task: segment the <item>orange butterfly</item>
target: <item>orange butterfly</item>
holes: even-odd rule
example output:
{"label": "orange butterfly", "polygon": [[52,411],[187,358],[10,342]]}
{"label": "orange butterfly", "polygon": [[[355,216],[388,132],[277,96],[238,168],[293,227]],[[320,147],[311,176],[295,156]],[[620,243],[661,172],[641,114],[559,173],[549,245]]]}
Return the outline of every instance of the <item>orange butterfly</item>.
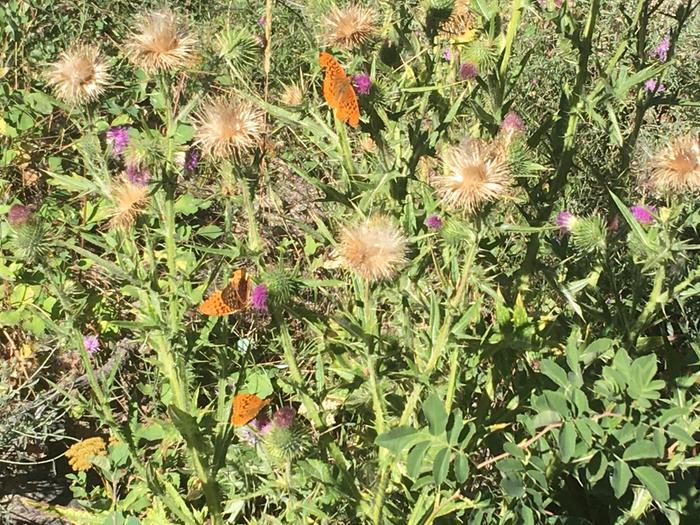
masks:
{"label": "orange butterfly", "polygon": [[331,54],[321,51],[319,61],[322,69],[326,71],[323,84],[323,94],[325,99],[329,106],[335,110],[335,114],[337,118],[353,127],[357,127],[359,123],[359,107],[357,97],[350,78],[347,75],[336,59]]}
{"label": "orange butterfly", "polygon": [[245,267],[234,271],[229,283],[223,290],[217,290],[208,297],[198,308],[199,312],[211,316],[220,316],[232,314],[243,310],[248,306],[252,285],[252,280],[246,274]]}
{"label": "orange butterfly", "polygon": [[270,403],[270,399],[260,399],[257,395],[244,393],[235,395],[233,401],[233,405],[231,419],[231,424],[235,426],[241,426],[245,425],[255,418],[263,408]]}

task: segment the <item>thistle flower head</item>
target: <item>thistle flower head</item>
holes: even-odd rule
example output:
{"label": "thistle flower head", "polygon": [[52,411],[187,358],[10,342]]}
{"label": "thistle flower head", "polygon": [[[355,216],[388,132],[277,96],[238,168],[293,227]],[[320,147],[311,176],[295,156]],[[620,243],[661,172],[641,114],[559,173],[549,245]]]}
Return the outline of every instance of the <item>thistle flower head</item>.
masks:
{"label": "thistle flower head", "polygon": [[668,53],[670,49],[670,35],[667,34],[659,43],[651,54],[652,56],[661,62],[666,62],[668,59]]}
{"label": "thistle flower head", "polygon": [[148,187],[145,185],[135,184],[129,180],[126,174],[123,179],[112,187],[111,192],[111,197],[113,208],[111,215],[110,224],[111,227],[126,229],[130,227],[147,202],[148,198]]}
{"label": "thistle flower head", "polygon": [[299,457],[306,451],[307,445],[307,438],[306,433],[295,425],[295,420],[296,412],[292,407],[288,406],[277,410],[271,421],[261,428],[260,434],[263,436],[265,450],[269,457],[274,461],[281,464],[292,461]]}
{"label": "thistle flower head", "polygon": [[296,82],[285,86],[280,97],[282,103],[287,106],[293,107],[300,106],[303,102],[303,92],[300,86]]}
{"label": "thistle flower head", "polygon": [[370,76],[366,73],[360,73],[362,74],[354,75],[352,81],[353,85],[359,94],[364,95],[368,95],[371,89],[372,83]]}
{"label": "thistle flower head", "polygon": [[443,222],[441,218],[437,215],[431,215],[425,219],[425,225],[429,228],[433,230],[437,230],[441,228],[443,224]]}
{"label": "thistle flower head", "polygon": [[185,25],[180,24],[175,13],[169,9],[163,9],[146,12],[137,19],[136,29],[130,36],[126,46],[126,51],[129,58],[134,64],[150,74],[163,70],[177,70],[185,68],[192,64],[196,58],[197,38],[188,31]]}
{"label": "thistle flower head", "polygon": [[398,267],[405,262],[406,241],[403,235],[386,216],[376,216],[367,220],[343,228],[340,235],[339,254],[342,264],[368,281],[374,281],[391,278],[396,272]]}
{"label": "thistle flower head", "polygon": [[509,111],[506,115],[500,125],[500,130],[507,133],[518,133],[524,131],[525,127],[523,122],[520,116],[514,111]]}
{"label": "thistle flower head", "polygon": [[376,12],[371,8],[362,6],[358,4],[351,4],[341,8],[333,6],[328,14],[322,19],[322,39],[325,45],[331,47],[335,46],[347,49],[351,49],[370,40],[376,30]]}
{"label": "thistle flower head", "polygon": [[474,63],[470,62],[465,62],[460,65],[459,73],[461,80],[472,80],[478,76],[478,65]]}
{"label": "thistle flower head", "polygon": [[67,103],[78,104],[95,99],[102,93],[111,80],[106,62],[96,46],[80,44],[60,54],[60,59],[51,64],[46,75],[48,84],[52,86],[57,97]]}
{"label": "thistle flower head", "polygon": [[92,466],[93,457],[106,455],[106,448],[105,441],[100,437],[93,437],[81,441],[73,445],[66,451],[65,455],[69,460],[69,464],[73,471],[88,471]]}
{"label": "thistle flower head", "polygon": [[568,211],[563,211],[558,214],[556,218],[556,222],[562,232],[566,232],[567,233],[571,232],[575,224],[578,219],[575,215]]}
{"label": "thistle flower head", "polygon": [[649,79],[644,83],[644,87],[647,92],[654,93],[662,93],[667,91],[667,87],[662,83],[661,83],[656,79]]}
{"label": "thistle flower head", "polygon": [[106,133],[106,137],[107,141],[111,147],[113,155],[121,155],[129,144],[128,128],[123,126],[117,126],[109,129]]}
{"label": "thistle flower head", "polygon": [[149,181],[151,176],[150,171],[139,163],[133,164],[129,163],[126,165],[125,174],[126,178],[131,184],[142,187],[147,185]]}
{"label": "thistle flower head", "polygon": [[258,311],[267,311],[268,289],[265,284],[257,284],[253,289],[251,293],[251,304],[253,308]]}
{"label": "thistle flower head", "polygon": [[485,202],[492,201],[507,192],[511,179],[507,162],[502,151],[494,145],[478,140],[467,140],[460,145],[447,148],[442,157],[443,169],[441,174],[435,177],[432,182],[443,203],[450,208],[472,212]]}
{"label": "thistle flower head", "polygon": [[634,217],[640,224],[647,225],[653,223],[655,219],[654,218],[657,212],[657,210],[654,206],[650,205],[635,205],[630,208],[630,211]]}
{"label": "thistle flower head", "polygon": [[86,351],[90,355],[97,351],[100,347],[99,340],[98,336],[93,334],[94,335],[88,335],[84,336],[83,340],[83,344]]}
{"label": "thistle flower head", "polygon": [[30,208],[26,206],[19,204],[13,204],[9,210],[7,216],[8,223],[14,228],[20,227],[27,223],[31,218],[32,213]]}
{"label": "thistle flower head", "polygon": [[195,118],[196,138],[195,144],[200,145],[203,154],[214,158],[225,158],[233,155],[238,156],[260,144],[264,125],[263,112],[247,101],[234,97],[220,97],[208,101],[197,114]]}
{"label": "thistle flower head", "polygon": [[700,189],[700,138],[689,136],[676,139],[656,154],[651,161],[651,172],[647,178],[648,183],[657,190],[670,191],[696,190]]}

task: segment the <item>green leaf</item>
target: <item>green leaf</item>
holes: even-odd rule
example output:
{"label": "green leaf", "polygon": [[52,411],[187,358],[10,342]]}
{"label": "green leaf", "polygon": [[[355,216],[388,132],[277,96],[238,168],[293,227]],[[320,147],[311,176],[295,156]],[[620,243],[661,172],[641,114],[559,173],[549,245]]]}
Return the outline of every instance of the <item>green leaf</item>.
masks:
{"label": "green leaf", "polygon": [[619,499],[624,495],[627,490],[630,481],[632,477],[632,474],[628,465],[623,460],[618,460],[613,467],[613,472],[611,480],[611,484],[616,498]]}
{"label": "green leaf", "polygon": [[653,468],[648,466],[641,466],[633,469],[635,475],[644,485],[649,491],[654,499],[660,502],[663,502],[669,499],[670,495],[669,488],[664,476]]}
{"label": "green leaf", "polygon": [[688,446],[692,447],[696,445],[696,440],[684,429],[678,425],[675,424],[670,426],[667,430],[669,435],[673,438]]}
{"label": "green leaf", "polygon": [[460,452],[457,455],[454,464],[454,469],[456,478],[459,483],[464,483],[468,477],[469,471],[469,462],[468,458],[466,454]]}
{"label": "green leaf", "polygon": [[633,443],[624,450],[623,457],[624,461],[628,461],[658,457],[656,448],[653,442],[646,440]]}
{"label": "green leaf", "polygon": [[559,434],[558,442],[562,461],[567,462],[571,459],[575,451],[576,437],[576,432],[574,424],[568,420],[564,424]]}
{"label": "green leaf", "polygon": [[388,449],[394,454],[398,454],[414,440],[418,434],[417,430],[411,427],[405,426],[400,426],[378,436],[375,440],[375,444]]}
{"label": "green leaf", "polygon": [[449,470],[450,456],[451,451],[447,446],[437,453],[433,466],[433,477],[437,486],[441,485],[447,477],[448,471]]}
{"label": "green leaf", "polygon": [[587,366],[610,350],[615,342],[611,339],[607,338],[600,338],[589,344],[583,352],[581,358],[584,363],[584,366]]}
{"label": "green leaf", "polygon": [[545,359],[540,364],[540,371],[561,387],[565,389],[570,386],[567,375],[564,369],[553,361],[549,359]]}
{"label": "green leaf", "polygon": [[424,441],[415,445],[410,451],[407,456],[407,473],[409,477],[416,478],[421,472],[427,449],[431,446],[431,441]]}
{"label": "green leaf", "polygon": [[520,498],[524,496],[525,492],[525,488],[522,481],[518,478],[510,477],[505,477],[501,482],[501,486],[505,494],[510,497],[516,498]]}
{"label": "green leaf", "polygon": [[437,394],[433,393],[425,401],[422,406],[422,410],[429,424],[430,432],[432,435],[436,436],[444,432],[448,417],[442,399]]}

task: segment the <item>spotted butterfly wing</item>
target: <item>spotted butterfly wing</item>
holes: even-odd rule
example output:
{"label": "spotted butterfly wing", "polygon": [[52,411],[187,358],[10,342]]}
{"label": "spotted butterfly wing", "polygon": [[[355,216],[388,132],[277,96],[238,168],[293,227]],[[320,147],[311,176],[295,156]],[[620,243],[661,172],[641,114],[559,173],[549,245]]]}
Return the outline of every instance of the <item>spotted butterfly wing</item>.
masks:
{"label": "spotted butterfly wing", "polygon": [[199,307],[199,312],[206,315],[213,316],[220,316],[227,315],[241,311],[245,309],[249,302],[252,285],[252,281],[246,274],[246,270],[242,268],[234,271],[229,283],[223,290],[217,290],[210,295]]}
{"label": "spotted butterfly wing", "polygon": [[254,394],[238,394],[234,396],[231,419],[231,424],[235,426],[241,426],[245,425],[255,418],[263,408],[270,403],[270,399],[262,399]]}
{"label": "spotted butterfly wing", "polygon": [[330,107],[334,109],[337,118],[353,127],[357,127],[359,123],[359,106],[356,94],[350,79],[338,62],[333,56],[325,52],[321,52],[319,58],[319,62],[325,73],[323,85],[323,92],[324,98]]}

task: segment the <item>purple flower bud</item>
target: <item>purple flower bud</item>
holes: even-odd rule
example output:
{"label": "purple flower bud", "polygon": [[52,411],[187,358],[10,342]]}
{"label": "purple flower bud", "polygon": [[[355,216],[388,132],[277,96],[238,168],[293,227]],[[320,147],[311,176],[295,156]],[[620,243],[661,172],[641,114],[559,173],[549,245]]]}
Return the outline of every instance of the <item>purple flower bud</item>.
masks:
{"label": "purple flower bud", "polygon": [[452,53],[450,48],[448,47],[449,48],[445,48],[442,54],[442,57],[447,61],[451,61],[452,57]]}
{"label": "purple flower bud", "polygon": [[360,73],[362,74],[355,75],[352,80],[353,85],[359,94],[364,95],[368,95],[370,92],[372,83],[369,75],[365,73]]}
{"label": "purple flower bud", "polygon": [[281,408],[276,411],[273,417],[273,424],[279,428],[289,429],[293,425],[296,414],[294,408],[290,406],[286,406]]}
{"label": "purple flower bud", "polygon": [[264,284],[257,284],[253,289],[251,293],[251,302],[252,306],[255,310],[262,311],[267,311],[268,287]]}
{"label": "purple flower bud", "polygon": [[631,213],[640,224],[648,225],[654,222],[654,216],[657,211],[655,207],[651,205],[635,205],[630,208]]}
{"label": "purple flower bud", "polygon": [[10,225],[14,227],[18,227],[23,225],[30,219],[31,215],[31,211],[29,207],[19,204],[13,204],[9,210],[7,215],[7,219]]}
{"label": "purple flower bud", "polygon": [[129,181],[133,184],[139,186],[146,186],[150,179],[151,175],[148,169],[143,167],[138,164],[128,164],[126,167],[126,176]]}
{"label": "purple flower bud", "polygon": [[557,216],[556,221],[561,231],[566,232],[571,232],[575,224],[578,219],[575,215],[567,211],[561,211]]}
{"label": "purple flower bud", "polygon": [[440,229],[441,228],[443,223],[440,217],[436,215],[430,215],[430,216],[426,218],[425,223],[426,226],[431,229],[436,230]]}
{"label": "purple flower bud", "polygon": [[466,62],[461,64],[459,72],[460,78],[463,80],[472,80],[478,76],[478,65],[470,62]]}
{"label": "purple flower bud", "polygon": [[264,16],[262,16],[258,19],[257,23],[259,26],[264,27],[266,22],[266,20]]}
{"label": "purple flower bud", "polygon": [[667,89],[665,85],[659,82],[655,79],[650,79],[645,82],[644,86],[646,91],[652,93],[656,92],[657,93],[664,93]]}
{"label": "purple flower bud", "polygon": [[258,443],[260,435],[264,435],[265,428],[270,426],[270,422],[269,417],[265,414],[260,414],[249,423],[238,430],[239,437],[251,446],[254,446]]}
{"label": "purple flower bud", "polygon": [[184,168],[185,172],[190,173],[194,172],[197,167],[199,162],[200,156],[199,152],[195,149],[191,148],[186,152],[184,162]]}
{"label": "purple flower bud", "polygon": [[661,62],[666,62],[668,59],[668,53],[670,49],[670,36],[666,35],[659,43],[655,48],[651,55],[656,58]]}
{"label": "purple flower bud", "polygon": [[122,126],[110,128],[106,133],[106,138],[112,149],[113,155],[121,155],[126,148],[129,142],[128,128]]}
{"label": "purple flower bud", "polygon": [[525,127],[522,120],[518,114],[513,111],[511,111],[506,114],[500,126],[500,129],[505,132],[509,132],[513,133],[517,132],[521,132],[525,130]]}
{"label": "purple flower bud", "polygon": [[95,352],[100,348],[98,336],[96,335],[88,335],[83,337],[83,343],[84,347],[88,354],[92,355]]}

